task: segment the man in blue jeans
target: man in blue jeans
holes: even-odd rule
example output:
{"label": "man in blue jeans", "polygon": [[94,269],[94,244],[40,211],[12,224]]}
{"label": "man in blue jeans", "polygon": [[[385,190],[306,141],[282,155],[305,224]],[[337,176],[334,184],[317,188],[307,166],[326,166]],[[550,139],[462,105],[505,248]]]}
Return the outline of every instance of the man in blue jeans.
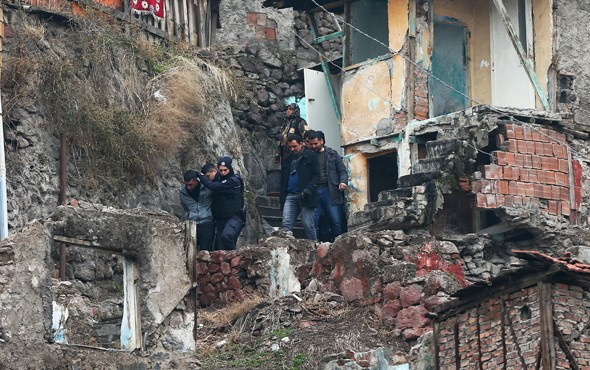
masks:
{"label": "man in blue jeans", "polygon": [[287,145],[291,152],[286,160],[287,166],[283,169],[282,176],[280,201],[283,212],[283,218],[282,227],[284,231],[292,231],[298,215],[301,213],[306,238],[312,240],[317,240],[317,236],[313,217],[314,209],[317,205],[317,197],[316,186],[319,180],[320,175],[319,164],[316,154],[303,146],[303,139],[299,135],[290,134],[287,139]]}
{"label": "man in blue jeans", "polygon": [[319,221],[322,214],[327,219],[330,230],[331,240],[342,234],[345,225],[342,224],[344,217],[342,217],[344,198],[343,191],[347,189],[348,175],[341,156],[334,150],[325,145],[325,137],[321,131],[313,131],[307,133],[307,144],[309,148],[317,153],[320,170],[320,178],[318,182],[318,186],[319,204],[314,213],[314,220],[316,226],[320,225]]}

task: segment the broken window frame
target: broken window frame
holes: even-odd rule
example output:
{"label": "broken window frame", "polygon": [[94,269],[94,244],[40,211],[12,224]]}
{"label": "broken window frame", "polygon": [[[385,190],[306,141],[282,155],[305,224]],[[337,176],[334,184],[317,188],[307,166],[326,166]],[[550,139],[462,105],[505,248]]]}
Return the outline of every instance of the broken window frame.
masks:
{"label": "broken window frame", "polygon": [[[392,53],[388,50],[386,52],[376,55],[372,55],[362,60],[357,60],[354,57],[354,38],[355,33],[366,42],[377,43],[374,41],[369,39],[364,35],[360,34],[349,26],[345,24],[345,39],[343,45],[343,58],[345,69],[353,69],[359,66],[381,60],[387,59],[392,57]],[[353,5],[362,6],[362,0],[348,0],[344,5],[344,14],[345,22],[354,26],[371,35],[370,31],[363,26],[357,26],[354,21],[353,12]],[[386,35],[389,35],[389,26],[388,7],[389,1],[383,0],[385,3],[385,9],[384,13],[386,17],[385,22]],[[388,36],[386,40],[379,40],[385,44],[389,46],[389,40]],[[372,36],[378,39],[378,36]]]}
{"label": "broken window frame", "polygon": [[[68,247],[72,246],[97,250],[100,252],[112,253],[121,256],[124,270],[123,277],[124,297],[123,302],[123,316],[121,324],[120,337],[120,343],[121,351],[129,352],[142,347],[141,323],[139,301],[139,271],[136,263],[132,258],[110,248],[102,246],[96,243],[80,239],[69,238],[64,236],[54,235],[53,239],[55,243],[59,243],[65,247],[57,249],[61,252],[67,252]],[[76,345],[75,343],[69,344],[64,342],[66,338],[64,334],[63,329],[59,327],[60,320],[56,320],[52,311],[52,328],[54,331],[53,336],[55,343],[66,345]],[[60,279],[65,276],[64,265],[60,263],[59,270]],[[65,256],[59,255],[61,261]],[[95,348],[104,348],[102,347],[92,347]]]}

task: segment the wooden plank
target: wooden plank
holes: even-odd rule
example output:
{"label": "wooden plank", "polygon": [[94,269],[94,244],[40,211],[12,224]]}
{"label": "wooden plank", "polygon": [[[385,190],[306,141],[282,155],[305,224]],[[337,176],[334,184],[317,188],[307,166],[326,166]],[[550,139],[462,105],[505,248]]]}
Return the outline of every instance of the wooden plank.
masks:
{"label": "wooden plank", "polygon": [[540,314],[541,338],[541,363],[543,369],[555,369],[556,358],[555,353],[553,315],[552,292],[552,284],[548,282],[539,282],[537,286],[538,294],[539,298]]}
{"label": "wooden plank", "polygon": [[181,0],[171,0],[171,4],[173,8],[173,20],[174,28],[173,35],[181,40],[182,40],[182,36],[180,26],[181,28],[181,20],[179,6],[179,1]]}
{"label": "wooden plank", "polygon": [[61,242],[67,244],[80,246],[87,247],[102,248],[102,246],[98,243],[90,241],[74,238],[67,237],[59,235],[54,235],[53,239],[56,241]]}
{"label": "wooden plank", "polygon": [[339,31],[330,34],[318,37],[312,41],[312,44],[318,44],[322,42],[327,41],[344,36],[344,31]]}
{"label": "wooden plank", "polygon": [[142,340],[141,331],[141,326],[138,289],[139,274],[137,266],[131,258],[123,256],[124,280],[124,296],[123,317],[121,325],[120,338],[121,349],[131,351],[141,347]]}
{"label": "wooden plank", "polygon": [[187,3],[193,0],[178,0],[181,1],[182,23],[182,35],[183,35],[181,39],[185,42],[189,42],[189,30],[188,26],[189,22],[188,17],[188,5]]}
{"label": "wooden plank", "polygon": [[439,352],[439,344],[440,326],[439,322],[433,322],[433,339],[432,337],[434,349],[433,347],[434,353],[434,369],[436,370],[440,369]]}
{"label": "wooden plank", "polygon": [[507,355],[506,334],[506,310],[505,303],[503,297],[501,297],[501,311],[502,309],[501,316],[501,339],[502,349],[503,365],[503,369],[507,369]]}
{"label": "wooden plank", "polygon": [[534,69],[534,66],[521,44],[516,32],[507,12],[502,0],[492,0],[502,20],[518,56],[539,98],[542,103],[545,110],[550,111],[550,106],[546,95],[542,88]]}
{"label": "wooden plank", "polygon": [[196,34],[195,30],[196,30],[195,8],[194,1],[192,0],[187,0],[188,2],[188,26],[187,24],[188,32],[188,41],[191,46],[196,46]]}
{"label": "wooden plank", "polygon": [[578,370],[580,369],[574,356],[570,349],[568,344],[554,319],[552,319],[553,325],[553,329],[558,340],[559,346],[566,356],[570,365],[571,369]]}
{"label": "wooden plank", "polygon": [[198,39],[198,47],[206,47],[207,43],[206,23],[207,15],[207,6],[208,0],[198,0],[198,34],[199,32]]}

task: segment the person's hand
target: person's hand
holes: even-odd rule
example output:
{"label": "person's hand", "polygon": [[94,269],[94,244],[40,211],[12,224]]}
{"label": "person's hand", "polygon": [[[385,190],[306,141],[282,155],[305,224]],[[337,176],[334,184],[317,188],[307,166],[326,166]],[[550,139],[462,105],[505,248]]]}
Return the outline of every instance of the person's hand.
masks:
{"label": "person's hand", "polygon": [[308,196],[312,195],[312,193],[313,193],[311,189],[307,188],[306,188],[302,191],[301,195],[302,193],[302,198]]}
{"label": "person's hand", "polygon": [[341,190],[346,190],[348,188],[347,184],[343,183],[340,183],[338,187],[340,191]]}

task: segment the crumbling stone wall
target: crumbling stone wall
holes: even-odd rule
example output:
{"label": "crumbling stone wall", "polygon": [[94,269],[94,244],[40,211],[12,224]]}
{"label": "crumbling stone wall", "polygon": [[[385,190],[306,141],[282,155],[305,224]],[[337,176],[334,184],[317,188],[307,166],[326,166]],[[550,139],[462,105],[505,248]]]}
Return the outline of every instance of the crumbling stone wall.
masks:
{"label": "crumbling stone wall", "polygon": [[225,304],[237,301],[241,301],[244,297],[244,293],[239,278],[241,257],[235,252],[218,251],[210,252],[201,250],[197,256],[197,263],[196,267],[199,301],[202,306],[210,306],[214,304]]}
{"label": "crumbling stone wall", "polygon": [[[478,306],[469,309],[440,322],[438,332],[438,355],[440,368],[453,368],[458,365],[461,369],[493,369],[505,367],[510,368],[529,368],[534,367],[537,360],[537,353],[539,349],[540,331],[539,305],[537,289],[534,287],[521,290],[504,296],[490,298]],[[507,360],[504,364],[504,355]]]}

